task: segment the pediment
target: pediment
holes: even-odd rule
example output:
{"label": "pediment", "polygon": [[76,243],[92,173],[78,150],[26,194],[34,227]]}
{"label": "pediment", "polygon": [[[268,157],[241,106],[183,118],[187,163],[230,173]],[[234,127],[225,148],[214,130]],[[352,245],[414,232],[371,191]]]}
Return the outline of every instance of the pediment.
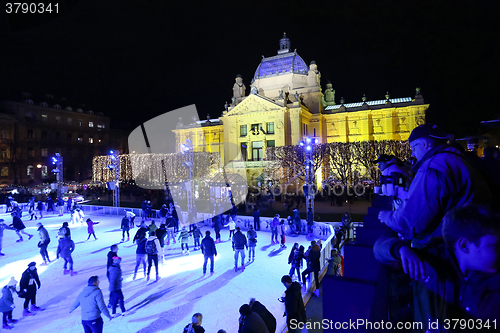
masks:
{"label": "pediment", "polygon": [[283,109],[283,106],[276,103],[266,98],[262,97],[258,95],[251,94],[245,98],[242,102],[237,105],[230,111],[225,116],[230,116],[241,115],[258,112],[267,112],[272,111],[279,110]]}

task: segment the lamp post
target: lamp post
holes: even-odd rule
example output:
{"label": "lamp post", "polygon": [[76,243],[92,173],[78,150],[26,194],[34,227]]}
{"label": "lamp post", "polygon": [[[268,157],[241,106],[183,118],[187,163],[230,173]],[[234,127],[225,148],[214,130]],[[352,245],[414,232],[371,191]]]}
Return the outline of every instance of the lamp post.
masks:
{"label": "lamp post", "polygon": [[119,152],[114,150],[110,150],[109,157],[110,155],[111,163],[106,167],[109,169],[113,172],[113,182],[109,182],[108,185],[112,184],[111,185],[111,188],[113,192],[113,207],[120,207],[120,201],[119,178],[119,169],[120,165],[119,158]]}
{"label": "lamp post", "polygon": [[305,149],[305,158],[304,165],[306,177],[306,183],[303,188],[306,199],[306,213],[310,207],[314,217],[314,199],[315,195],[314,186],[314,167],[313,154],[314,148],[320,141],[316,138],[311,138],[307,137],[302,141],[298,144]]}
{"label": "lamp post", "polygon": [[55,157],[52,158],[53,165],[55,165],[55,168],[51,171],[56,174],[57,192],[57,197],[60,198],[62,197],[63,174],[63,157],[59,154],[61,153],[55,153]]}

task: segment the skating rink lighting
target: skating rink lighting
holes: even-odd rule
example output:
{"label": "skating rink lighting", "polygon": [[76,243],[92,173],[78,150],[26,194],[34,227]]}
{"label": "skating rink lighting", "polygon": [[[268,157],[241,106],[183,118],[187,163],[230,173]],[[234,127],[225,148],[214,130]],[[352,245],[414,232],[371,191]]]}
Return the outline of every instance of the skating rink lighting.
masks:
{"label": "skating rink lighting", "polygon": [[311,143],[311,138],[306,138],[306,142],[309,143]]}
{"label": "skating rink lighting", "polygon": [[319,143],[319,139],[316,138],[315,140],[315,144],[318,144]]}
{"label": "skating rink lighting", "polygon": [[311,146],[308,146],[307,145],[306,150],[310,151],[311,150]]}
{"label": "skating rink lighting", "polygon": [[304,142],[302,140],[300,143],[300,146],[304,146]]}
{"label": "skating rink lighting", "polygon": [[114,154],[114,151],[112,150],[110,150],[110,154]]}

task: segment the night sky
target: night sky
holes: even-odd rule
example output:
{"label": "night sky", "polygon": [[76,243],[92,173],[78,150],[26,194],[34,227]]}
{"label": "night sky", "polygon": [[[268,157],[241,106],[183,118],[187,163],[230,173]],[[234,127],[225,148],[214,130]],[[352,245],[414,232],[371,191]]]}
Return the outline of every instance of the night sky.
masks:
{"label": "night sky", "polygon": [[343,96],[347,103],[360,101],[364,93],[369,100],[383,99],[387,91],[394,97],[415,96],[415,87],[420,87],[426,103],[431,103],[426,119],[458,135],[477,133],[479,121],[500,118],[500,112],[495,102],[499,92],[499,10],[497,1],[461,2],[461,6],[452,6],[453,2],[429,1],[352,1],[207,1],[92,0],[62,2],[61,7],[66,13],[55,18],[27,16],[8,19],[3,10],[0,19],[0,99],[21,98],[21,92],[52,95],[85,104],[87,108],[112,117],[116,125],[128,123],[130,131],[141,123],[170,110],[195,103],[201,119],[220,117],[225,101],[230,102],[235,75],[241,74],[249,94],[251,80],[263,54],[267,57],[276,55],[284,31],[291,40],[292,46],[307,64],[315,60],[322,75],[323,88],[329,80],[336,90],[336,102]]}

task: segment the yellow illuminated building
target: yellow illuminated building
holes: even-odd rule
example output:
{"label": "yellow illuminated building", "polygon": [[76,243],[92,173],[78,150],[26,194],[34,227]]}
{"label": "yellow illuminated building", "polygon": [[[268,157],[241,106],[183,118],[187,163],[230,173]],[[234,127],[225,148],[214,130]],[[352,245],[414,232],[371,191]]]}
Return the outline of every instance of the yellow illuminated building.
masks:
{"label": "yellow illuminated building", "polygon": [[327,82],[325,92],[321,88],[321,75],[315,62],[311,61],[308,66],[296,51],[291,51],[290,41],[285,35],[280,41],[280,49],[277,55],[272,57],[263,57],[251,82],[250,94],[246,95],[246,89],[242,77],[238,75],[235,80],[231,105],[227,104],[219,119],[209,119],[186,125],[179,124],[175,131],[177,143],[185,142],[187,138],[191,139],[195,151],[220,152],[225,165],[250,180],[260,175],[265,165],[265,152],[267,147],[291,145],[296,145],[306,137],[317,137],[320,143],[378,140],[406,140],[414,127],[424,123],[425,113],[429,105],[425,104],[418,88],[414,98],[390,98],[388,93],[383,100],[369,101],[364,97],[361,102],[336,104],[334,91],[331,84]]}

